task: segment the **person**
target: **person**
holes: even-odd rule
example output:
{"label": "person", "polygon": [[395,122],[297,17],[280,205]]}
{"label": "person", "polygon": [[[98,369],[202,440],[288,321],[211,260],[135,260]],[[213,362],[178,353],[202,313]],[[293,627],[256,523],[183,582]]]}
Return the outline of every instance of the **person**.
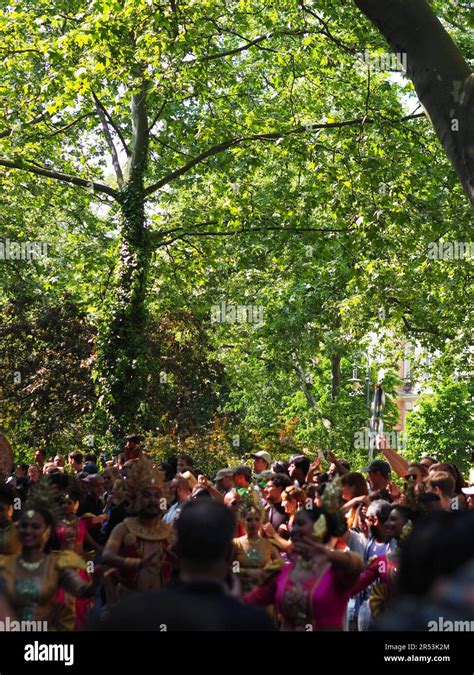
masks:
{"label": "person", "polygon": [[429,475],[436,472],[447,472],[452,476],[455,482],[454,495],[452,499],[452,510],[466,510],[466,501],[462,489],[466,484],[463,477],[458,468],[454,463],[448,462],[444,463],[439,463],[431,466],[429,470]]}
{"label": "person", "polygon": [[373,586],[369,601],[370,607],[370,616],[376,620],[382,613],[386,611],[395,594],[395,585],[398,568],[401,542],[409,537],[411,533],[416,514],[408,507],[396,504],[392,506],[387,520],[385,524],[386,538],[388,543],[384,554],[369,558],[367,568],[361,574],[352,591],[353,596],[363,592],[366,588]]}
{"label": "person", "polygon": [[426,466],[420,463],[410,463],[408,467],[406,474],[404,478],[407,483],[413,483],[413,485],[418,486],[428,477],[428,470]]}
{"label": "person", "polygon": [[234,471],[233,475],[234,483],[236,489],[241,495],[245,493],[251,485],[252,481],[252,473],[249,467],[245,465],[239,465]]}
{"label": "person", "polygon": [[330,462],[330,465],[327,473],[328,473],[330,479],[337,475],[341,476],[345,474],[350,472],[350,465],[348,461],[344,459],[338,459],[334,453],[330,451],[326,451],[324,454],[325,458]]}
{"label": "person", "polygon": [[194,460],[189,454],[185,453],[179,453],[177,456],[177,473],[182,474],[188,471],[191,473],[193,472]]}
{"label": "person", "polygon": [[298,510],[308,505],[306,492],[295,485],[291,485],[283,491],[281,495],[282,499],[281,503],[288,517],[288,522],[281,524],[277,533],[270,522],[264,524],[263,529],[266,535],[274,540],[279,549],[287,553],[291,552],[293,548],[291,540],[291,533],[295,517]]}
{"label": "person", "polygon": [[367,482],[363,474],[356,472],[350,472],[342,475],[341,479],[342,485],[342,497],[345,503],[341,506],[341,510],[345,515],[349,528],[353,527],[356,521],[360,504],[364,502],[365,498],[368,494],[368,489]]}
{"label": "person", "polygon": [[234,472],[232,468],[225,468],[219,470],[216,474],[214,480],[214,487],[223,497],[230,490],[233,488],[234,484],[233,474]]}
{"label": "person", "polygon": [[344,530],[346,524],[325,508],[302,509],[297,512],[291,534],[295,552],[298,556],[296,561],[286,564],[279,572],[275,572],[266,582],[244,595],[243,600],[250,604],[267,606],[274,603],[282,623],[282,630],[298,631],[319,630],[342,630],[346,610],[352,587],[362,568],[361,557],[348,551],[334,550],[334,543]]}
{"label": "person", "polygon": [[455,496],[455,481],[451,474],[440,471],[438,472],[430,473],[428,478],[426,487],[428,492],[432,492],[438,496],[440,500],[442,508],[447,511],[453,510],[453,500]]}
{"label": "person", "polygon": [[114,594],[109,596],[111,602],[115,602],[123,595],[131,591],[142,591],[160,588],[169,580],[171,573],[171,558],[169,550],[173,541],[173,532],[171,526],[163,521],[161,517],[168,503],[163,495],[164,475],[152,461],[145,457],[133,463],[124,482],[131,514],[114,528],[104,548],[102,559],[103,563],[118,570],[119,581]]}
{"label": "person", "polygon": [[47,623],[47,630],[72,630],[74,626],[74,616],[67,606],[55,601],[60,587],[77,597],[91,596],[100,581],[100,575],[96,574],[94,580],[86,582],[77,574],[78,570],[86,570],[86,564],[77,554],[70,550],[50,553],[46,553],[45,550],[59,516],[57,507],[51,487],[47,481],[41,481],[31,493],[20,518],[18,529],[21,546],[21,553],[0,557],[0,580],[4,581],[7,600],[19,621],[43,621]]}
{"label": "person", "polygon": [[232,510],[236,517],[236,526],[235,539],[245,535],[245,528],[241,516],[241,508],[243,504],[244,498],[239,493],[235,487],[224,496],[224,505],[228,508]]}
{"label": "person", "polygon": [[144,439],[142,435],[136,434],[130,434],[125,437],[124,442],[124,449],[125,461],[133,461],[141,458],[143,454],[143,450],[141,444]]}
{"label": "person", "polygon": [[6,484],[14,488],[15,488],[17,483],[17,479],[21,478],[22,479],[28,479],[28,471],[29,465],[26,463],[19,463],[16,467],[14,473],[7,478]]}
{"label": "person", "polygon": [[472,485],[467,487],[462,488],[462,491],[466,498],[466,502],[468,510],[473,510],[474,508],[474,486]]}
{"label": "person", "polygon": [[250,455],[253,459],[253,465],[254,477],[257,482],[262,479],[266,478],[269,472],[270,472],[271,456],[268,452],[264,451],[259,451]]}
{"label": "person", "polygon": [[46,460],[45,456],[45,452],[41,449],[37,449],[35,452],[34,459],[34,463],[38,468],[40,472],[40,476],[41,474]]}
{"label": "person", "polygon": [[34,464],[33,464],[29,466],[28,471],[28,478],[30,482],[30,487],[36,484],[39,480],[41,476],[41,471],[38,465]]}
{"label": "person", "polygon": [[246,592],[262,581],[264,569],[269,563],[278,559],[278,551],[274,545],[267,539],[261,536],[262,522],[262,512],[257,506],[250,506],[242,509],[242,518],[245,529],[245,535],[234,539],[234,561],[238,563],[238,571],[241,582],[243,592]]}
{"label": "person", "polygon": [[431,466],[438,463],[438,460],[428,455],[423,455],[421,458],[419,463],[420,463],[425,466],[428,470],[432,467]]}
{"label": "person", "polygon": [[372,491],[377,492],[379,496],[379,498],[389,502],[393,502],[393,498],[389,491],[391,474],[391,469],[389,464],[382,460],[374,460],[370,465],[361,471],[368,473],[368,481]]}
{"label": "person", "polygon": [[12,521],[14,499],[12,490],[7,486],[0,486],[0,555],[11,555],[19,553],[21,549],[20,539],[19,541],[17,524]]}
{"label": "person", "polygon": [[188,481],[184,478],[175,477],[170,485],[171,490],[174,491],[174,503],[163,516],[163,522],[172,525],[179,516],[182,509],[187,501],[190,499],[192,491]]}
{"label": "person", "polygon": [[82,452],[78,451],[73,452],[69,453],[68,458],[69,467],[71,468],[72,472],[76,474],[80,473],[83,469],[83,456]]}
{"label": "person", "polygon": [[418,518],[413,527],[412,533],[400,553],[400,559],[397,585],[400,596],[410,596],[416,598],[419,603],[442,581],[450,577],[470,561],[474,560],[474,513],[469,511],[461,512],[439,511],[435,513],[430,513]]}
{"label": "person", "polygon": [[231,510],[212,499],[202,499],[186,503],[176,524],[177,540],[175,548],[178,560],[179,578],[162,590],[135,594],[126,598],[109,612],[107,617],[92,626],[95,630],[140,631],[158,630],[177,631],[274,631],[275,626],[268,614],[260,609],[250,607],[231,595],[226,582],[232,557],[232,541],[236,526],[235,516]]}
{"label": "person", "polygon": [[90,474],[85,478],[86,492],[85,496],[80,501],[77,515],[90,519],[89,533],[91,537],[96,543],[96,550],[99,550],[98,546],[103,543],[103,539],[101,530],[103,525],[107,519],[107,515],[104,512],[104,501],[103,497],[105,489],[105,485],[104,478],[99,474]]}
{"label": "person", "polygon": [[[72,491],[61,495],[60,500],[62,515],[56,526],[55,531],[61,551],[73,551],[85,560],[84,551],[84,542],[91,548],[99,551],[103,548],[89,535],[88,530],[90,523],[89,519],[76,517],[79,504],[79,493]],[[77,598],[64,590],[60,589],[56,598],[59,603],[68,604],[75,618],[74,629],[84,628],[87,614],[92,605],[90,597]],[[91,581],[88,572],[79,568],[78,573],[81,579],[86,582]]]}
{"label": "person", "polygon": [[284,490],[292,485],[291,479],[284,474],[277,474],[267,482],[263,494],[265,501],[264,505],[267,521],[271,523],[277,532],[282,524],[287,524],[289,517],[282,504],[282,494]]}
{"label": "person", "polygon": [[63,469],[65,465],[65,464],[64,460],[62,456],[58,454],[56,454],[53,461],[55,466],[58,468]]}
{"label": "person", "polygon": [[[385,555],[387,551],[389,538],[386,525],[391,509],[391,504],[383,500],[373,500],[367,508],[366,519],[369,529],[369,538],[353,530],[348,530],[344,537],[350,549],[355,552],[362,553],[365,567],[374,558],[380,557]],[[368,630],[372,620],[370,605],[370,597],[374,586],[367,586],[357,597],[354,608],[354,617],[357,621],[358,631],[364,631]]]}
{"label": "person", "polygon": [[305,485],[307,476],[311,463],[310,459],[303,455],[294,455],[290,458],[289,463],[288,474],[291,479],[296,486],[301,488]]}

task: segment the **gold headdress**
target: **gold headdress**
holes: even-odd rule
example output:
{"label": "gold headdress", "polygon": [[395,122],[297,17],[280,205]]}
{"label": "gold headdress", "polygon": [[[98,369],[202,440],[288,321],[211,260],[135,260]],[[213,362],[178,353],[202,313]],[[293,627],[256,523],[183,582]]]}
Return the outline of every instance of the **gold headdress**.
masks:
{"label": "gold headdress", "polygon": [[336,475],[332,481],[325,483],[325,488],[321,498],[321,504],[327,515],[323,513],[319,516],[313,526],[313,531],[312,535],[315,540],[322,542],[326,537],[328,530],[328,517],[331,519],[333,532],[335,536],[342,536],[346,529],[346,521],[340,510],[342,491],[342,483],[340,475]]}
{"label": "gold headdress", "polygon": [[48,514],[52,522],[53,526],[61,519],[61,510],[57,501],[57,495],[54,488],[46,477],[42,477],[38,482],[31,490],[22,512],[28,517],[32,517],[38,511]]}
{"label": "gold headdress", "polygon": [[165,475],[153,461],[145,457],[133,462],[132,466],[127,470],[127,474],[124,483],[124,487],[127,500],[131,506],[132,510],[136,510],[140,508],[140,497],[143,490],[151,488],[159,488],[163,493]]}

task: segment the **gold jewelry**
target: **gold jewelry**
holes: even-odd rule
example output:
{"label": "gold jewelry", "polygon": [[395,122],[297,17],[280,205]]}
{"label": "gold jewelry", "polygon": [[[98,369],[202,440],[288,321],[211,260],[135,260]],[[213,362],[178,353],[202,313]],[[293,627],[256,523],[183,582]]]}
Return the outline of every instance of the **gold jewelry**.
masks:
{"label": "gold jewelry", "polygon": [[34,562],[29,563],[25,561],[20,557],[18,560],[20,565],[25,569],[30,572],[36,571],[41,565],[44,562],[45,558],[42,558],[40,561]]}

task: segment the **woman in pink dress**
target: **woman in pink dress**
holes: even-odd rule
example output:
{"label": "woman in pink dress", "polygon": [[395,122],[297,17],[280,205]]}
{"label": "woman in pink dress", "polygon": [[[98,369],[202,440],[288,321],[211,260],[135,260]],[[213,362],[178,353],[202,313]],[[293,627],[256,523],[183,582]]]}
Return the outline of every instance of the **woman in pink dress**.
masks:
{"label": "woman in pink dress", "polygon": [[349,551],[336,550],[338,539],[344,532],[345,523],[340,514],[330,512],[323,508],[315,507],[311,509],[302,509],[296,514],[291,535],[297,560],[286,565],[263,584],[243,596],[244,601],[251,604],[266,605],[275,604],[282,626],[282,630],[299,631],[324,630],[342,630],[348,601],[351,595],[352,588],[362,569],[362,560],[360,556]]}
{"label": "woman in pink dress", "polygon": [[[60,550],[71,550],[84,558],[84,541],[91,548],[101,550],[101,548],[88,533],[88,529],[93,519],[83,517],[79,518],[75,515],[79,505],[78,495],[72,493],[61,496],[61,503],[63,516],[55,530],[60,546]],[[84,628],[86,621],[86,616],[91,607],[92,602],[89,597],[75,597],[65,592],[61,587],[56,596],[55,602],[68,605],[75,614],[75,629]],[[90,582],[89,574],[84,570],[78,570],[79,576],[85,581]]]}

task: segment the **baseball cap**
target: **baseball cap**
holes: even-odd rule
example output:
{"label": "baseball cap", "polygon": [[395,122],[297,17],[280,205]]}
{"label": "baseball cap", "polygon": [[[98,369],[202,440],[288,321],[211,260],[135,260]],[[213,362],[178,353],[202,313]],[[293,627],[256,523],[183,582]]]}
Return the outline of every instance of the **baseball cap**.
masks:
{"label": "baseball cap", "polygon": [[227,476],[233,476],[234,470],[231,468],[226,468],[218,470],[214,478],[214,482],[222,479]]}
{"label": "baseball cap", "polygon": [[265,451],[260,451],[256,453],[252,453],[251,456],[255,458],[260,458],[267,462],[269,464],[271,464],[271,457],[269,453]]}
{"label": "baseball cap", "polygon": [[379,472],[380,474],[388,476],[391,472],[391,468],[389,464],[382,460],[375,460],[367,467],[362,469],[363,472]]}
{"label": "baseball cap", "polygon": [[469,496],[474,495],[474,485],[469,486],[464,488],[462,488],[463,495],[464,494]]}

